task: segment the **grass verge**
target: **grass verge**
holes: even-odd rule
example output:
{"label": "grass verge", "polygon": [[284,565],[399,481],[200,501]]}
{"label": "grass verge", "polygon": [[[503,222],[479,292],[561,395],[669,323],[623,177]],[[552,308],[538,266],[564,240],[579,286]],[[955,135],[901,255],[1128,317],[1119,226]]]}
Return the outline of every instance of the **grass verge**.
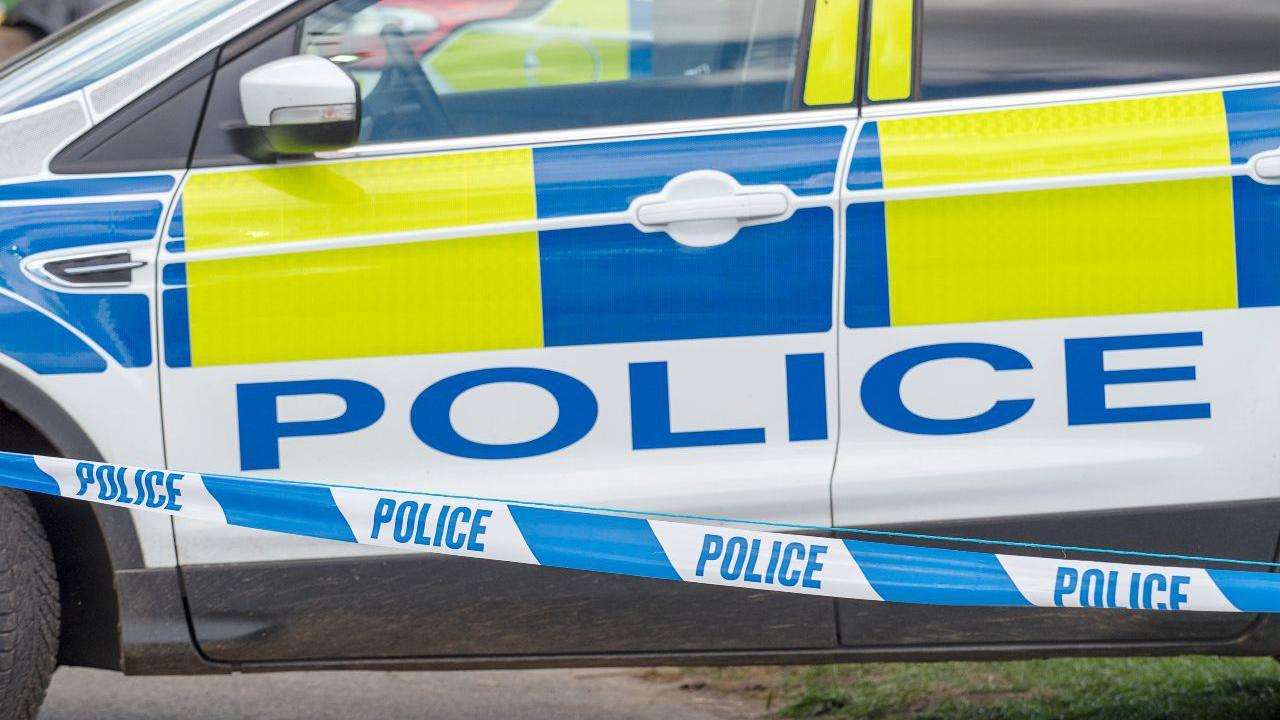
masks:
{"label": "grass verge", "polygon": [[678,683],[685,691],[743,696],[759,702],[769,717],[792,718],[951,720],[1041,720],[1071,718],[1098,720],[1150,720],[1174,718],[1245,720],[1280,718],[1280,663],[1270,659],[1185,657],[1148,659],[1074,659],[996,663],[879,664],[777,668],[724,668],[658,669],[645,673],[650,680]]}

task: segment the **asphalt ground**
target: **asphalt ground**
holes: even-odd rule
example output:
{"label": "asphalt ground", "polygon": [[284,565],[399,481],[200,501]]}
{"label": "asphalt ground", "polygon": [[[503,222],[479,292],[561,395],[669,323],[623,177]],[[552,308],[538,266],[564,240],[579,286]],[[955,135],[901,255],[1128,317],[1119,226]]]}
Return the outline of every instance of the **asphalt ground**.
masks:
{"label": "asphalt ground", "polygon": [[346,720],[357,717],[367,720],[457,720],[479,718],[502,718],[506,720],[720,720],[753,716],[746,705],[735,705],[732,700],[681,691],[677,684],[647,683],[630,670],[551,670],[441,673],[351,672],[286,673],[180,678],[126,677],[117,673],[76,668],[60,668],[54,676],[40,720]]}

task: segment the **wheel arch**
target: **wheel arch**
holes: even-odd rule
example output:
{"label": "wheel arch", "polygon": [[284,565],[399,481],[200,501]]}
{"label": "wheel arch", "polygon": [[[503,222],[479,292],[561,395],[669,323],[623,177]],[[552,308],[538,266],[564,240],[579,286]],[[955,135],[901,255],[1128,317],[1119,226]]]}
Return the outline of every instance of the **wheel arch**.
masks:
{"label": "wheel arch", "polygon": [[[143,568],[142,554],[132,520],[125,509],[102,507],[29,493],[54,553],[59,581],[62,628],[58,663],[122,670],[120,603],[115,581],[116,571]],[[0,366],[0,450],[101,461],[101,454],[87,434],[66,411],[32,383],[7,367]]]}

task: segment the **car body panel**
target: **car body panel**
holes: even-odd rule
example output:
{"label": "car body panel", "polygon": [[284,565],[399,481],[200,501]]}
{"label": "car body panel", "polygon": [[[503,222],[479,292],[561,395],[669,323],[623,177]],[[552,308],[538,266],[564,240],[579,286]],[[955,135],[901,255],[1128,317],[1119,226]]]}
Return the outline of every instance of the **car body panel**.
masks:
{"label": "car body panel", "polygon": [[[249,0],[101,78],[0,118],[0,144],[24,149],[0,169],[0,311],[23,331],[0,334],[0,366],[42,392],[109,461],[513,499],[818,526],[860,527],[1275,560],[1274,373],[1280,187],[1262,184],[1249,160],[1280,145],[1280,74],[920,102],[918,3],[824,2],[811,47],[846,49],[825,65],[799,63],[793,113],[555,130],[554,111],[519,135],[493,135],[479,117],[495,91],[546,89],[571,100],[576,84],[646,79],[653,32],[636,0],[553,0],[541,14],[493,20],[462,3],[414,31],[427,71],[480,133],[358,147],[326,157],[261,166],[238,154],[220,117],[243,66],[296,51],[294,26],[321,1]],[[368,666],[443,667],[1021,656],[1060,652],[1275,652],[1280,640],[1266,619],[867,606],[383,553],[308,537],[287,537],[134,515],[133,523],[103,522],[104,533],[136,535],[137,557],[116,568],[126,668],[141,672]],[[211,87],[192,165],[70,175],[49,170],[59,151],[143,102],[180,71],[200,75],[190,98]],[[692,178],[780,194],[786,213],[735,227],[729,241],[698,248],[640,221],[640,209]],[[126,286],[61,286],[40,268],[104,251],[147,260]],[[470,56],[495,32],[511,50],[479,77]],[[417,23],[418,0],[394,0],[389,18]],[[356,74],[377,68],[381,55],[358,42]],[[190,611],[191,635],[172,622],[148,626]]]}
{"label": "car body panel", "polygon": [[[353,161],[263,170],[219,170],[191,175],[183,191],[183,253],[166,253],[162,274],[176,283],[164,289],[166,434],[171,464],[259,472],[340,483],[359,474],[387,487],[694,514],[827,524],[834,415],[834,328],[837,176],[846,144],[845,125]],[[630,225],[631,204],[686,172],[729,171],[745,186],[780,186],[795,194],[799,207],[783,221],[744,229],[723,246],[694,250]],[[245,387],[311,382],[318,393],[280,399],[281,418],[326,418],[342,412],[341,398],[323,392],[335,380],[373,389],[386,406],[375,422],[341,435],[283,438],[264,462],[249,444],[267,419],[245,414]],[[217,577],[198,565],[365,556],[366,550],[178,522],[179,558],[195,577]],[[581,383],[594,407],[582,409],[567,396],[508,382],[477,389],[451,407],[450,421],[462,444],[444,445],[423,408],[430,389],[457,378],[524,368]],[[241,646],[221,638],[218,606],[241,602],[199,582],[189,584],[197,636],[214,657],[242,658]],[[540,652],[621,651],[561,629],[548,634]],[[797,384],[796,356],[820,359],[806,376],[817,390],[812,408]],[[570,444],[538,441],[581,418],[587,431]],[[372,613],[350,618],[352,631],[375,635],[386,619]],[[484,626],[512,635],[522,616],[503,611]],[[449,653],[438,633],[410,655]],[[578,598],[583,612],[612,605],[612,591],[598,598]],[[689,649],[709,649],[719,642],[685,629]],[[338,192],[311,197],[318,178]],[[801,412],[815,429],[798,431],[792,420]],[[563,602],[573,600],[577,581],[567,584]],[[424,306],[438,309],[435,319],[421,317]],[[771,492],[785,476],[786,495]],[[396,194],[370,189],[385,182]],[[330,648],[306,653],[334,657]]]}

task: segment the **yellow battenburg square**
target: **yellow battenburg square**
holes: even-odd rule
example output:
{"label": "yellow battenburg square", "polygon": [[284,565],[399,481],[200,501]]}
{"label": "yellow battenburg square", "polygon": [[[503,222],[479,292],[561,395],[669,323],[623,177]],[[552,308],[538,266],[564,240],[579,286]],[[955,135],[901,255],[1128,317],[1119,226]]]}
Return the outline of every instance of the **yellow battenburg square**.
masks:
{"label": "yellow battenburg square", "polygon": [[[538,236],[533,232],[413,243],[390,237],[386,245],[193,261],[188,264],[189,317],[193,366],[244,364],[540,347],[543,343]],[[192,252],[319,240],[379,236],[472,225],[537,219],[531,149],[277,167],[195,175],[184,190],[187,251]]]}
{"label": "yellow battenburg square", "polygon": [[1208,167],[1231,164],[1225,107],[1221,92],[1183,95],[886,120],[879,127],[885,188],[890,189],[961,183],[970,183],[1093,174]]}
{"label": "yellow battenburg square", "polygon": [[[912,325],[1221,309],[1237,307],[1232,181],[1226,178],[1129,183],[1124,179],[1102,186],[984,194],[979,188],[960,196],[886,202],[885,214],[892,325]],[[880,124],[884,186],[889,189],[1147,171],[1229,166],[1230,158],[1225,108],[1220,92],[889,120]]]}
{"label": "yellow battenburg square", "polygon": [[536,219],[536,193],[531,149],[525,149],[277,167],[193,175],[184,191],[187,250],[192,251],[394,233]]}
{"label": "yellow battenburg square", "polygon": [[1237,307],[1231,178],[1211,179],[887,202],[886,217],[891,319],[894,326],[1221,309]]}
{"label": "yellow battenburg square", "polygon": [[376,246],[307,253],[258,256],[191,263],[188,267],[192,365],[203,366],[406,355],[542,347],[543,340],[537,233],[520,234]]}

